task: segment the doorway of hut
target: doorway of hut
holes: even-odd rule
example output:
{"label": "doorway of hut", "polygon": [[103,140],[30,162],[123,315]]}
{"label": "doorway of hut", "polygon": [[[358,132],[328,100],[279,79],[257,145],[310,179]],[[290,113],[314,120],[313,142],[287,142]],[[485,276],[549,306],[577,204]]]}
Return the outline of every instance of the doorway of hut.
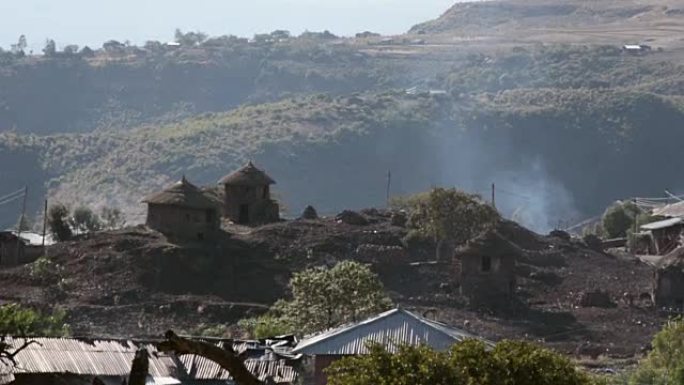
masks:
{"label": "doorway of hut", "polygon": [[241,204],[239,207],[239,215],[238,220],[239,224],[248,224],[249,222],[249,205],[245,204]]}

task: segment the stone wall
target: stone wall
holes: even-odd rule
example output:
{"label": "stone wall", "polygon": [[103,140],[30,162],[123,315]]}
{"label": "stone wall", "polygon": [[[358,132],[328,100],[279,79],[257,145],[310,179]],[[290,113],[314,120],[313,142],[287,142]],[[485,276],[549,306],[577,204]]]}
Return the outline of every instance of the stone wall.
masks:
{"label": "stone wall", "polygon": [[150,204],[148,207],[147,226],[164,234],[172,238],[179,238],[197,240],[202,240],[213,236],[220,226],[220,219],[216,210],[206,210],[186,208],[174,206]]}

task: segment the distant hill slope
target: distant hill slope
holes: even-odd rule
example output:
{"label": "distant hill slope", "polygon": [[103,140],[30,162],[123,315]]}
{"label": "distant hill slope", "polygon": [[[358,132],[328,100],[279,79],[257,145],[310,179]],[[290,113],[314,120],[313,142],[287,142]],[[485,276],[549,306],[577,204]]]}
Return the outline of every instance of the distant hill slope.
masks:
{"label": "distant hill slope", "polygon": [[532,40],[552,42],[573,42],[577,41],[609,43],[611,40],[618,43],[631,41],[636,43],[652,41],[662,44],[676,44],[681,47],[678,37],[684,30],[684,0],[607,0],[595,1],[573,0],[559,2],[550,0],[492,0],[457,3],[437,19],[414,26],[408,33],[457,35],[470,37],[489,36],[489,44],[513,40]]}

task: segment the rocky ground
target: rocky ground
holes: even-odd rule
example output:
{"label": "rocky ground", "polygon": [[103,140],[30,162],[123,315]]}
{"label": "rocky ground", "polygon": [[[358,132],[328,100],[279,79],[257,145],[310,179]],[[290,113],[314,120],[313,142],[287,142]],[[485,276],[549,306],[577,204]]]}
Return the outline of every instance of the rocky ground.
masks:
{"label": "rocky ground", "polygon": [[[408,231],[392,221],[390,213],[368,210],[362,213],[348,213],[343,221],[333,218],[289,221],[225,234],[214,242],[203,244],[177,244],[143,227],[91,234],[50,248],[49,253],[55,263],[43,272],[29,266],[0,270],[0,301],[14,301],[48,308],[56,305],[66,309],[74,335],[127,336],[157,336],[168,328],[190,332],[197,330],[198,325],[231,324],[244,317],[261,313],[275,300],[287,295],[287,281],[292,272],[310,266],[325,264],[330,265],[341,259],[353,259],[372,264],[396,303],[495,340],[506,338],[525,338],[539,341],[567,353],[590,357],[607,356],[617,358],[633,357],[643,350],[664,320],[653,308],[648,297],[651,287],[652,267],[628,256],[617,256],[592,250],[579,240],[537,235],[511,222],[502,222],[498,232],[522,249],[524,254],[517,262],[516,299],[497,307],[468,305],[453,287],[449,269],[445,265],[427,261],[435,254],[431,245],[406,247],[403,240]],[[604,293],[591,297],[588,293]]]}

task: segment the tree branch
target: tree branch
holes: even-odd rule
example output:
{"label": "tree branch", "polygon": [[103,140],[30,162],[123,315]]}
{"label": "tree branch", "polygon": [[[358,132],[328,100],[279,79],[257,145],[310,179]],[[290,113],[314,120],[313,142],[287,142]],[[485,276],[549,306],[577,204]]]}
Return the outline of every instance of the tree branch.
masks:
{"label": "tree branch", "polygon": [[224,369],[228,371],[231,376],[237,385],[264,385],[264,382],[261,381],[248,370],[244,363],[229,344],[222,348],[210,343],[192,340],[178,336],[172,331],[168,331],[165,335],[166,340],[157,345],[159,351],[168,353],[171,352],[177,355],[192,354],[201,356],[215,362]]}
{"label": "tree branch", "polygon": [[36,341],[32,340],[25,339],[22,345],[16,349],[12,352],[9,351],[10,345],[4,342],[4,337],[0,342],[0,361],[5,360],[10,361],[13,366],[17,366],[17,361],[16,363],[15,357],[22,351],[30,346],[30,345],[35,344],[42,345]]}

